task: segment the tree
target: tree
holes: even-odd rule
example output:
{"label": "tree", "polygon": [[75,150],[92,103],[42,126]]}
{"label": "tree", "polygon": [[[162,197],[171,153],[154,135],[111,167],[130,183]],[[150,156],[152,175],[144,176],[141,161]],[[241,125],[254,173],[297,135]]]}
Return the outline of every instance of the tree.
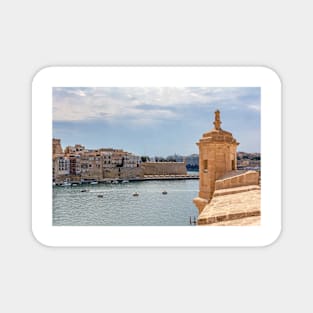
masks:
{"label": "tree", "polygon": [[141,156],[141,162],[146,162],[150,161],[150,160],[149,156]]}

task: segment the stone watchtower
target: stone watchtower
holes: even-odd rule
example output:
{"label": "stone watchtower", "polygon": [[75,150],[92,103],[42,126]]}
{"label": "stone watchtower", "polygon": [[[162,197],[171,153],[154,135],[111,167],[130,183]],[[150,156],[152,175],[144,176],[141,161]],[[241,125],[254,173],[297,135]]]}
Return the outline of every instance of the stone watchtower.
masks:
{"label": "stone watchtower", "polygon": [[215,181],[226,173],[237,169],[237,147],[239,144],[230,132],[225,131],[221,129],[220,111],[216,110],[215,113],[214,129],[203,134],[202,138],[196,143],[199,147],[199,196],[193,200],[199,211],[200,214],[206,204],[210,202],[215,189]]}

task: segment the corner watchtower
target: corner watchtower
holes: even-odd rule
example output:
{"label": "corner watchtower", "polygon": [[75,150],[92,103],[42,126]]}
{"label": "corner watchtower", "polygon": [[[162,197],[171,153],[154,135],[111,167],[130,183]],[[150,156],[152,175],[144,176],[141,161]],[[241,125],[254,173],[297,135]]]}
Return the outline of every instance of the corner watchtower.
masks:
{"label": "corner watchtower", "polygon": [[193,200],[199,211],[200,214],[205,205],[209,203],[213,195],[215,188],[215,181],[220,177],[224,175],[228,172],[237,169],[237,147],[239,144],[232,135],[232,133],[222,130],[221,125],[220,112],[218,109],[215,113],[214,128],[210,131],[203,134],[202,138],[196,143],[199,148],[199,196]]}

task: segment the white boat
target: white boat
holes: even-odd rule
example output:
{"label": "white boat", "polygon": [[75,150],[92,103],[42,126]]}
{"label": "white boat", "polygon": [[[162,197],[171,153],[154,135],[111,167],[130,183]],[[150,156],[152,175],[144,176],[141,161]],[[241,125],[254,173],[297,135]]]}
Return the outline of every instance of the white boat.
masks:
{"label": "white boat", "polygon": [[94,185],[98,184],[98,182],[97,181],[93,181],[89,184]]}
{"label": "white boat", "polygon": [[64,181],[62,185],[63,186],[71,186],[71,183],[66,181]]}
{"label": "white boat", "polygon": [[129,183],[129,181],[127,180],[123,180],[122,183]]}
{"label": "white boat", "polygon": [[119,183],[118,180],[114,180],[113,182],[112,180],[112,184],[118,184]]}

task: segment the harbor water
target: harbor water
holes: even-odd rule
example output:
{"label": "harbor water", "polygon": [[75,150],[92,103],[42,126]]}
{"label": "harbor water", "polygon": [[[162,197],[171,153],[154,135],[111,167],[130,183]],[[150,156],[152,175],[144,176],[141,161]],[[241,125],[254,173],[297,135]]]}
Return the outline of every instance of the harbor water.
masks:
{"label": "harbor water", "polygon": [[[198,214],[197,210],[192,201],[198,195],[198,180],[170,180],[166,181],[156,180],[152,181],[133,182],[114,184],[80,185],[71,187],[65,187],[57,186],[53,187],[53,225],[58,226],[166,226],[190,226],[190,219],[194,220]],[[163,195],[163,191],[168,192]],[[133,195],[138,192],[138,196]]]}

